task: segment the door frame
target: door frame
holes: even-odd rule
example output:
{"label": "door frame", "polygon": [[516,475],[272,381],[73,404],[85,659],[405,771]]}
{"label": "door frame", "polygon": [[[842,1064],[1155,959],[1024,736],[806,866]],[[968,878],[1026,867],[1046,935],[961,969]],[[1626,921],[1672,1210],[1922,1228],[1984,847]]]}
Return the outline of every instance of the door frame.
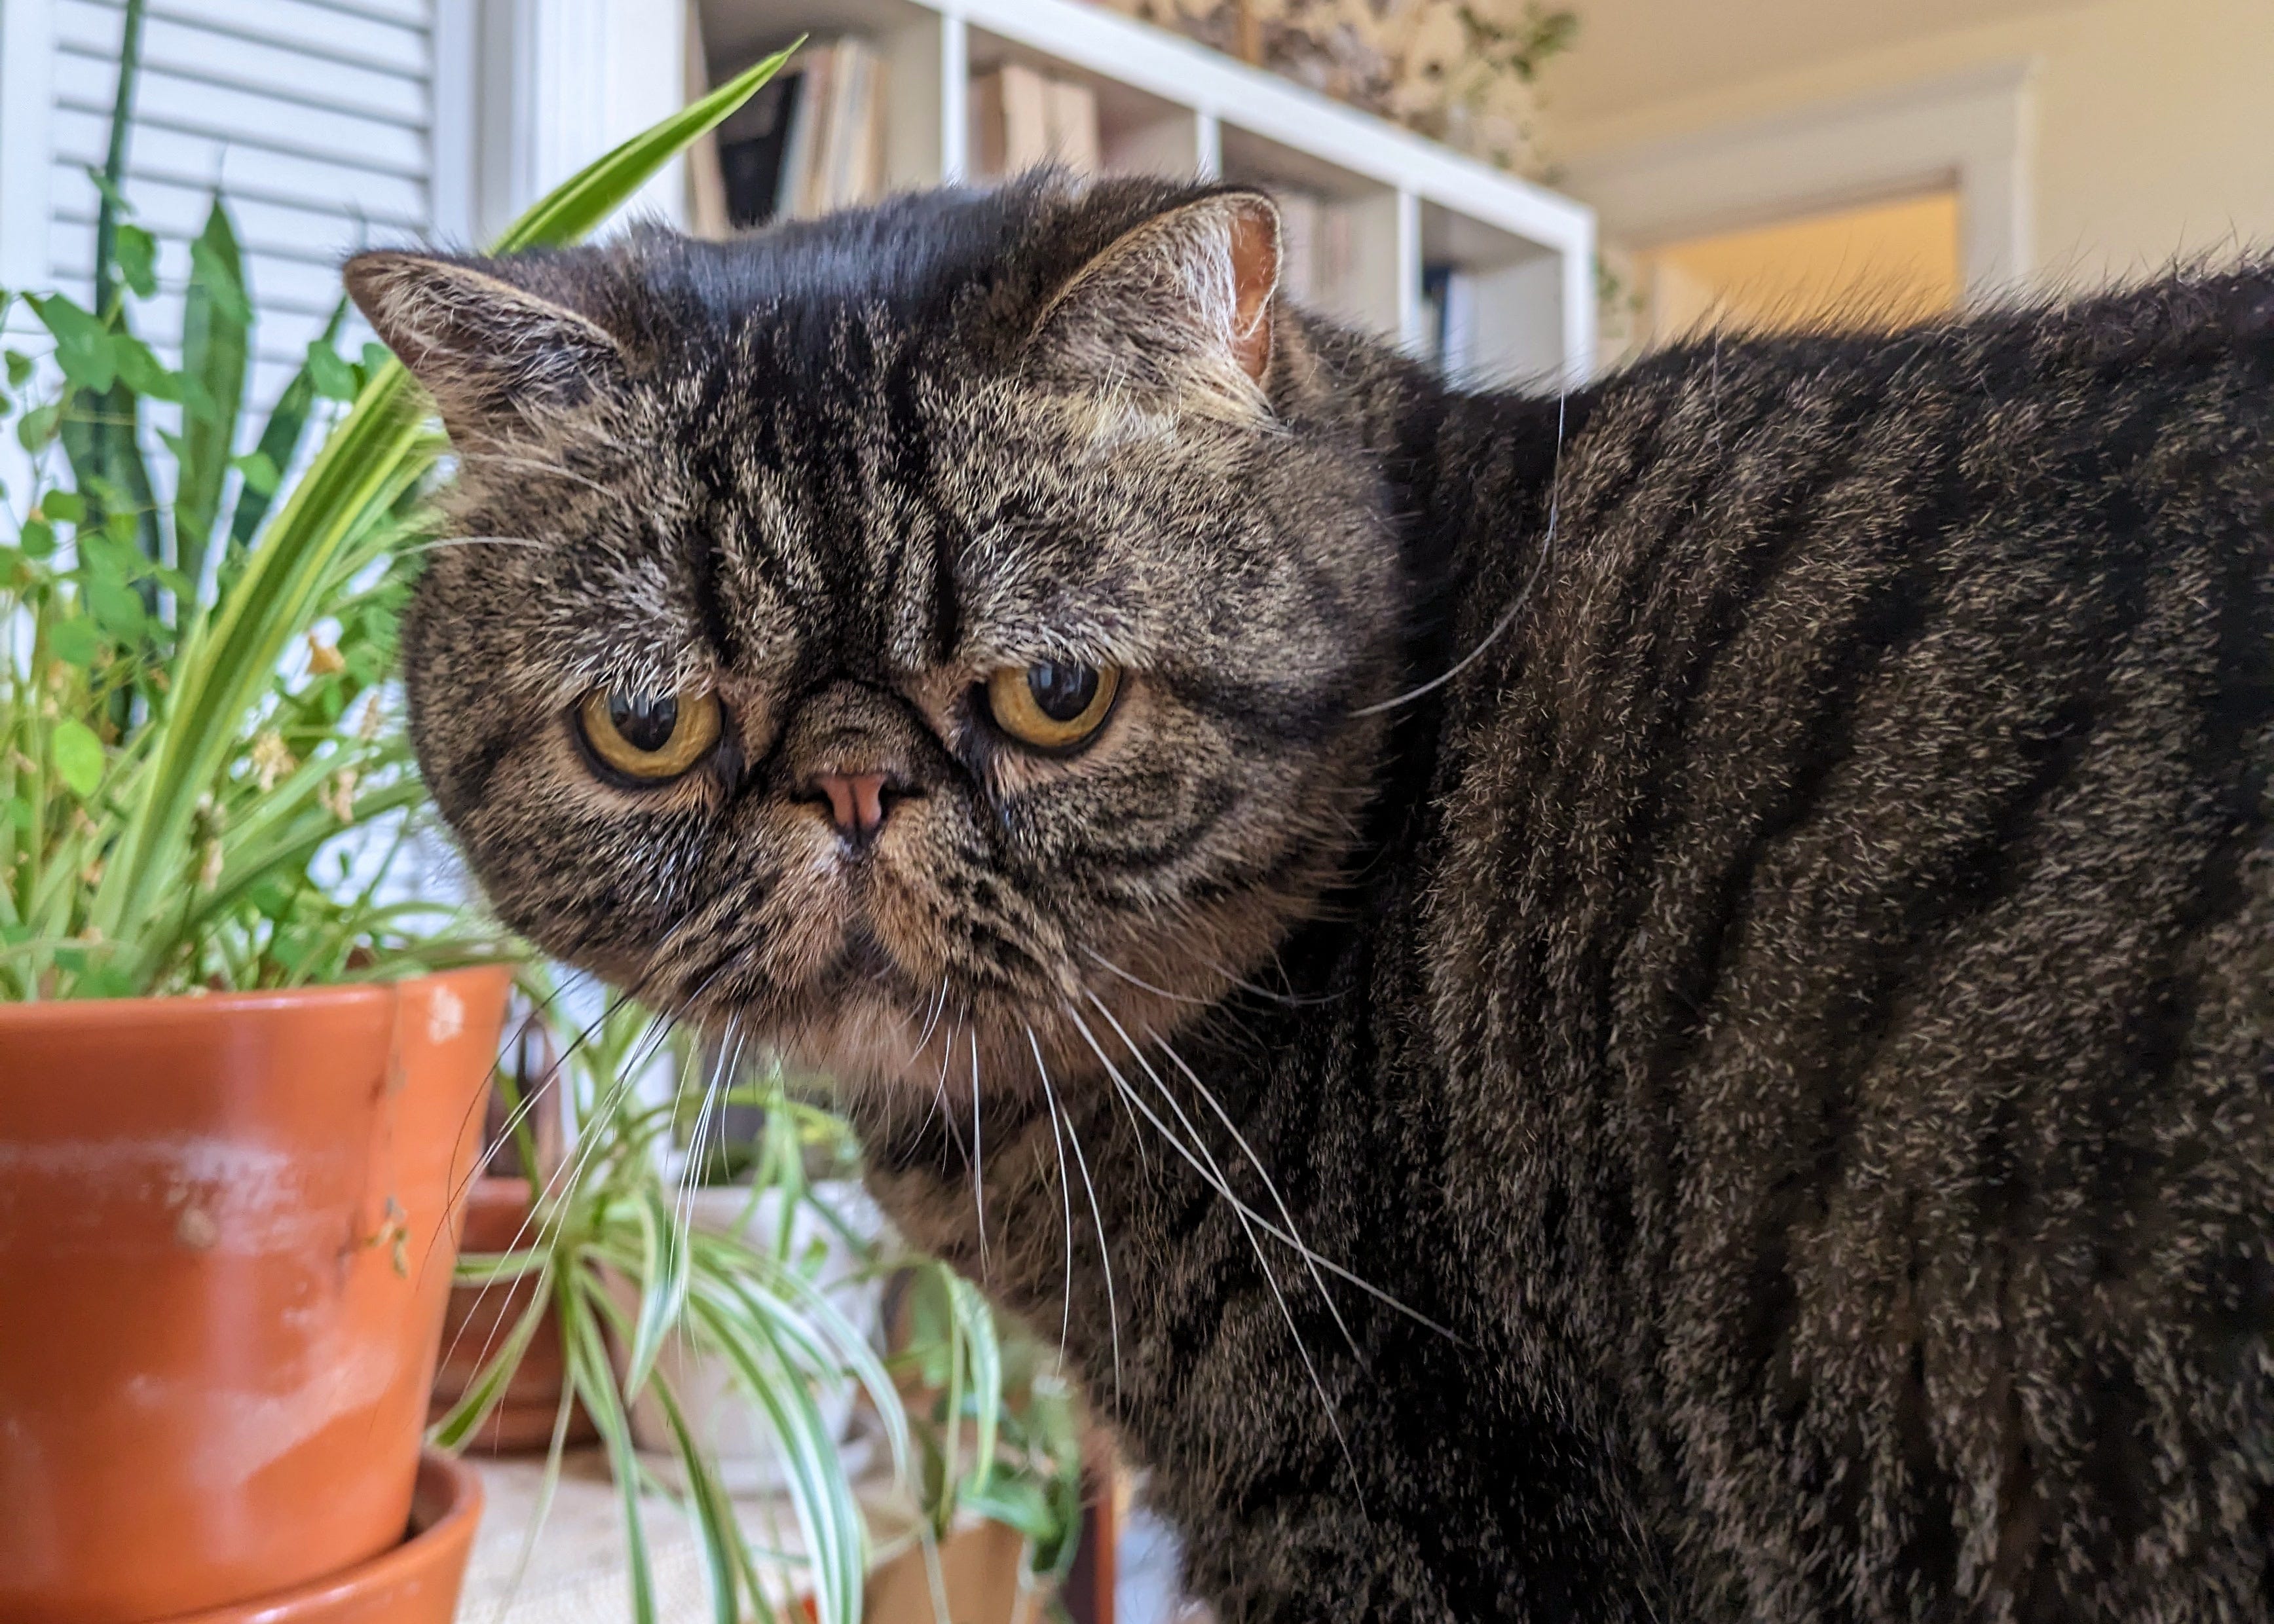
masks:
{"label": "door frame", "polygon": [[1562,187],[1596,208],[1602,234],[1632,250],[1942,188],[1955,188],[1960,200],[1962,272],[1967,303],[1976,304],[2019,289],[2035,272],[2033,172],[2035,58],[1995,64],[1895,88],[1591,155],[1565,165]]}

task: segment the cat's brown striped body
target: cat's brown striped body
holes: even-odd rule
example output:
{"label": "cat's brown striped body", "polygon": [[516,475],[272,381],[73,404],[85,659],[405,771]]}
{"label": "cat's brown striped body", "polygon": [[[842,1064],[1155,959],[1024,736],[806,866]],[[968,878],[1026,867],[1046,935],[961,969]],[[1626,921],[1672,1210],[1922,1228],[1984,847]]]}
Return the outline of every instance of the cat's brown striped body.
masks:
{"label": "cat's brown striped body", "polygon": [[[1057,1335],[1187,1538],[1194,1582],[1228,1619],[2268,1620],[2274,1588],[2274,275],[2194,276],[2074,306],[1871,340],[1725,342],[1660,357],[1560,402],[1456,395],[1370,344],[1280,312],[1247,399],[1240,252],[1208,259],[1216,194],[1133,185],[928,200],[736,248],[782,292],[743,304],[659,246],[506,274],[614,335],[628,357],[500,432],[665,523],[651,545],[559,481],[543,502],[477,462],[459,508],[470,532],[536,536],[550,551],[443,552],[408,643],[425,763],[501,907],[542,942],[714,1017],[742,1014],[853,1071],[880,1190],[903,1223]],[[540,705],[484,688],[501,663],[531,662],[556,692],[647,647],[714,672],[747,753],[675,810],[582,787]],[[907,1015],[823,1028],[795,1010],[801,974],[857,1004],[860,986],[740,936],[736,886],[761,913],[814,878],[797,762],[862,740],[920,776],[869,861],[932,864],[902,891],[806,891]],[[1111,642],[1144,697],[1089,757],[1009,761],[974,748],[922,673],[1020,616]],[[471,338],[410,327],[367,279],[365,302],[479,437],[497,369],[466,386]],[[704,469],[855,470],[835,485],[685,485]],[[688,444],[728,441],[663,482],[673,400]],[[651,582],[643,603],[591,594],[610,574]],[[983,1146],[983,1246],[968,1150]],[[802,580],[798,608],[754,606]]]}

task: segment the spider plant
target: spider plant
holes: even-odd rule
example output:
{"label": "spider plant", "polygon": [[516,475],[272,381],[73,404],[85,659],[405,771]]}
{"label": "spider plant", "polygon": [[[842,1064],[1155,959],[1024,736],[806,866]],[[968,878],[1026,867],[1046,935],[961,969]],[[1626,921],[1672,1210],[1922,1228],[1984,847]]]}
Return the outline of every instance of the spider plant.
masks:
{"label": "spider plant", "polygon": [[[532,1076],[501,1076],[522,1165],[539,1165],[528,1109],[538,1089],[563,1086],[580,1136],[538,1199],[523,1243],[504,1252],[461,1258],[459,1279],[489,1287],[534,1276],[538,1289],[433,1437],[446,1447],[471,1437],[502,1395],[550,1304],[561,1327],[568,1376],[547,1458],[539,1521],[557,1478],[576,1407],[591,1415],[612,1467],[627,1531],[632,1618],[642,1624],[657,1618],[645,1517],[656,1504],[674,1504],[697,1527],[719,1624],[778,1614],[781,1597],[805,1593],[822,1624],[857,1624],[864,1576],[876,1554],[846,1459],[818,1397],[828,1386],[855,1383],[880,1422],[895,1477],[921,1503],[916,1538],[930,1551],[961,1512],[990,1516],[1025,1533],[1040,1572],[1062,1573],[1078,1518],[1079,1437],[1068,1394],[1024,1338],[1005,1335],[978,1290],[938,1262],[910,1258],[848,1222],[829,1193],[858,1172],[854,1140],[841,1118],[792,1096],[778,1070],[729,1079],[686,1033],[619,1001]],[[723,1361],[777,1445],[802,1552],[770,1551],[755,1539],[659,1354],[672,1340]],[[912,1334],[889,1359],[835,1304],[824,1262],[830,1252],[856,1257],[855,1275],[901,1282]],[[749,1215],[769,1202],[771,1223],[715,1231],[689,1222],[689,1188],[703,1177],[728,1177],[746,1189]],[[667,1419],[673,1470],[659,1472],[635,1447],[632,1410],[648,1395]],[[709,1132],[735,1107],[759,1110],[764,1126],[738,1147]],[[798,1244],[803,1214],[836,1233],[840,1248]],[[659,1068],[677,1080],[663,1100],[642,1101],[642,1078]],[[541,1009],[555,1001],[543,972],[527,976]]]}
{"label": "spider plant", "polygon": [[[496,951],[484,940],[451,934],[442,910],[386,898],[380,883],[423,794],[386,704],[396,614],[423,537],[425,501],[447,447],[404,370],[374,345],[351,358],[336,348],[344,312],[335,316],[241,456],[253,314],[229,210],[217,196],[192,249],[177,366],[133,331],[138,304],[156,292],[157,242],[132,222],[122,189],[143,1],[129,0],[101,214],[93,309],[57,292],[19,297],[49,341],[48,364],[11,349],[1,406],[34,470],[0,542],[0,988],[17,999],[107,996],[295,984],[402,972]],[[597,161],[532,207],[494,245],[499,252],[572,240],[599,224],[675,154],[741,104],[781,64],[785,51]],[[343,833],[369,831],[360,867]],[[290,472],[312,433],[321,440],[302,471]]]}

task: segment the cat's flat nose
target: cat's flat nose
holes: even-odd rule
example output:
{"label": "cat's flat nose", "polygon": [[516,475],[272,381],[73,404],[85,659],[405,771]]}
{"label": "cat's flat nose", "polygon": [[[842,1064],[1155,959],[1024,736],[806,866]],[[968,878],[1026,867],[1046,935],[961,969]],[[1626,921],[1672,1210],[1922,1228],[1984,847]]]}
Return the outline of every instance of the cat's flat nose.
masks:
{"label": "cat's flat nose", "polygon": [[850,773],[817,773],[811,781],[814,789],[827,798],[832,823],[844,838],[863,844],[878,831],[885,816],[885,794],[889,776],[880,772]]}

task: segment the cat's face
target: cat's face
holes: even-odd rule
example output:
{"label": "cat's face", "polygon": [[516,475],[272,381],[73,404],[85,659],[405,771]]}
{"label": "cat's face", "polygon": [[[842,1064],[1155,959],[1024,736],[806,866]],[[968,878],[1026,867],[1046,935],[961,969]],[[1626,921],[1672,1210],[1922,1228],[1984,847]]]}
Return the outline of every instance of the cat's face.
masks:
{"label": "cat's face", "polygon": [[[546,949],[667,1008],[742,1034],[857,1083],[979,1074],[991,1086],[1096,1070],[1091,1038],[1120,1059],[1115,1030],[1167,1032],[1258,966],[1336,876],[1368,788],[1379,724],[1355,714],[1385,691],[1398,591],[1369,470],[1328,427],[1301,421],[1299,337],[1269,309],[1276,255],[1269,207],[1251,197],[1073,196],[1037,187],[998,219],[999,243],[927,272],[937,287],[828,285],[848,229],[831,224],[717,250],[661,237],[546,260],[481,263],[371,254],[350,264],[350,284],[376,327],[438,397],[463,458],[448,530],[420,588],[404,639],[415,740],[436,799],[501,915]],[[1053,275],[1050,255],[1114,206],[1109,244]],[[730,256],[772,257],[755,279]],[[909,204],[903,230],[938,229]]]}

